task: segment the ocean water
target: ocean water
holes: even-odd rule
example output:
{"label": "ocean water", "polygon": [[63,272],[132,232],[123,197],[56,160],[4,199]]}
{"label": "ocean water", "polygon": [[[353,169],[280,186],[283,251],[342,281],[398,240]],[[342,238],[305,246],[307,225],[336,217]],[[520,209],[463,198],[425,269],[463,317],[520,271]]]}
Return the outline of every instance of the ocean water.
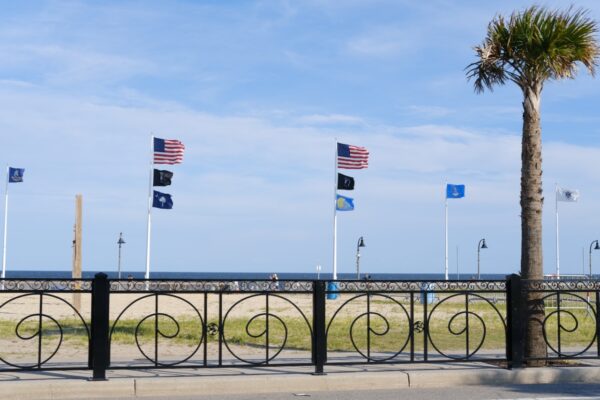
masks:
{"label": "ocean water", "polygon": [[[273,272],[169,272],[157,271],[151,273],[151,279],[170,279],[229,280],[261,280],[268,279]],[[60,270],[48,271],[22,270],[6,270],[6,277],[20,279],[67,279],[71,277],[71,271]],[[443,280],[445,274],[419,273],[368,273],[371,280]],[[280,280],[312,280],[317,279],[317,273],[295,273],[274,271]],[[83,278],[92,279],[97,272],[104,272],[112,279],[117,279],[117,271],[82,271]],[[136,271],[122,271],[121,277],[126,280],[130,275],[135,279],[144,279],[144,272]],[[481,274],[481,280],[504,280],[508,274]],[[356,280],[356,273],[338,273],[338,280]],[[465,273],[458,276],[462,280],[468,280],[475,279],[477,275]],[[321,273],[319,277],[324,280],[329,280],[333,277],[331,273]],[[457,274],[449,274],[449,280],[457,280]],[[366,274],[361,274],[363,280]]]}

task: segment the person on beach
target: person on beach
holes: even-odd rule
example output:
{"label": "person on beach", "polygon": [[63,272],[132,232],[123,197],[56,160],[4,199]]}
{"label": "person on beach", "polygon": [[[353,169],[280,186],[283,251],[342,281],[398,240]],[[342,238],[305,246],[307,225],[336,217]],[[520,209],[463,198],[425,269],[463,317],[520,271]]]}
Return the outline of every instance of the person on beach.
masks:
{"label": "person on beach", "polygon": [[270,277],[270,278],[272,282],[272,286],[274,290],[279,290],[279,286],[278,277],[276,273],[273,273]]}
{"label": "person on beach", "polygon": [[134,288],[133,275],[131,274],[129,274],[127,278],[128,280],[127,286],[129,290],[132,290]]}

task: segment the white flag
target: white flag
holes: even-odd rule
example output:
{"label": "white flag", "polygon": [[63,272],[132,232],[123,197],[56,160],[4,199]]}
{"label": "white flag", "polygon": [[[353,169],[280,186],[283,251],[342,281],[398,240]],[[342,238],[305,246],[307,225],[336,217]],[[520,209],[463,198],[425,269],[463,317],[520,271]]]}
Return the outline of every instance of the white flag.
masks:
{"label": "white flag", "polygon": [[557,193],[556,191],[557,201],[573,202],[577,202],[579,198],[580,194],[579,195],[579,190],[574,190],[557,187]]}

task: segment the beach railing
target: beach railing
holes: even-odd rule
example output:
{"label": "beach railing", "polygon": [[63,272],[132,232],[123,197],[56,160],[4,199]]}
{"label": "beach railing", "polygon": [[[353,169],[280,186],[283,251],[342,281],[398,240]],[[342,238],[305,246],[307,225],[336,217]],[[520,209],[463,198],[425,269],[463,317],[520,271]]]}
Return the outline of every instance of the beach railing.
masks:
{"label": "beach railing", "polygon": [[[110,280],[105,274],[97,274],[93,280],[7,279],[0,281],[0,371],[19,370],[91,370],[93,379],[105,379],[108,369],[267,367],[303,366],[320,375],[331,365],[406,363],[487,362],[517,368],[531,361],[524,356],[525,326],[528,319],[536,318],[547,349],[545,360],[600,358],[598,311],[600,282],[587,279],[528,281],[512,274],[506,280],[470,281],[387,281],[357,280],[337,281],[335,286],[319,280]],[[533,296],[538,303],[535,313],[529,309],[527,299]]]}

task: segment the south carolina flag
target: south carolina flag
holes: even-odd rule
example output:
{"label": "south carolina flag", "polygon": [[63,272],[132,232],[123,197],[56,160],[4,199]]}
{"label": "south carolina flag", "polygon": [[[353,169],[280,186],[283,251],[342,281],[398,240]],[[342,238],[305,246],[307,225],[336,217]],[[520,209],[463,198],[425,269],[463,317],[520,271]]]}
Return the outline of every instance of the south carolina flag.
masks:
{"label": "south carolina flag", "polygon": [[173,201],[171,195],[169,194],[156,191],[153,191],[153,207],[163,209],[172,209],[173,207]]}

